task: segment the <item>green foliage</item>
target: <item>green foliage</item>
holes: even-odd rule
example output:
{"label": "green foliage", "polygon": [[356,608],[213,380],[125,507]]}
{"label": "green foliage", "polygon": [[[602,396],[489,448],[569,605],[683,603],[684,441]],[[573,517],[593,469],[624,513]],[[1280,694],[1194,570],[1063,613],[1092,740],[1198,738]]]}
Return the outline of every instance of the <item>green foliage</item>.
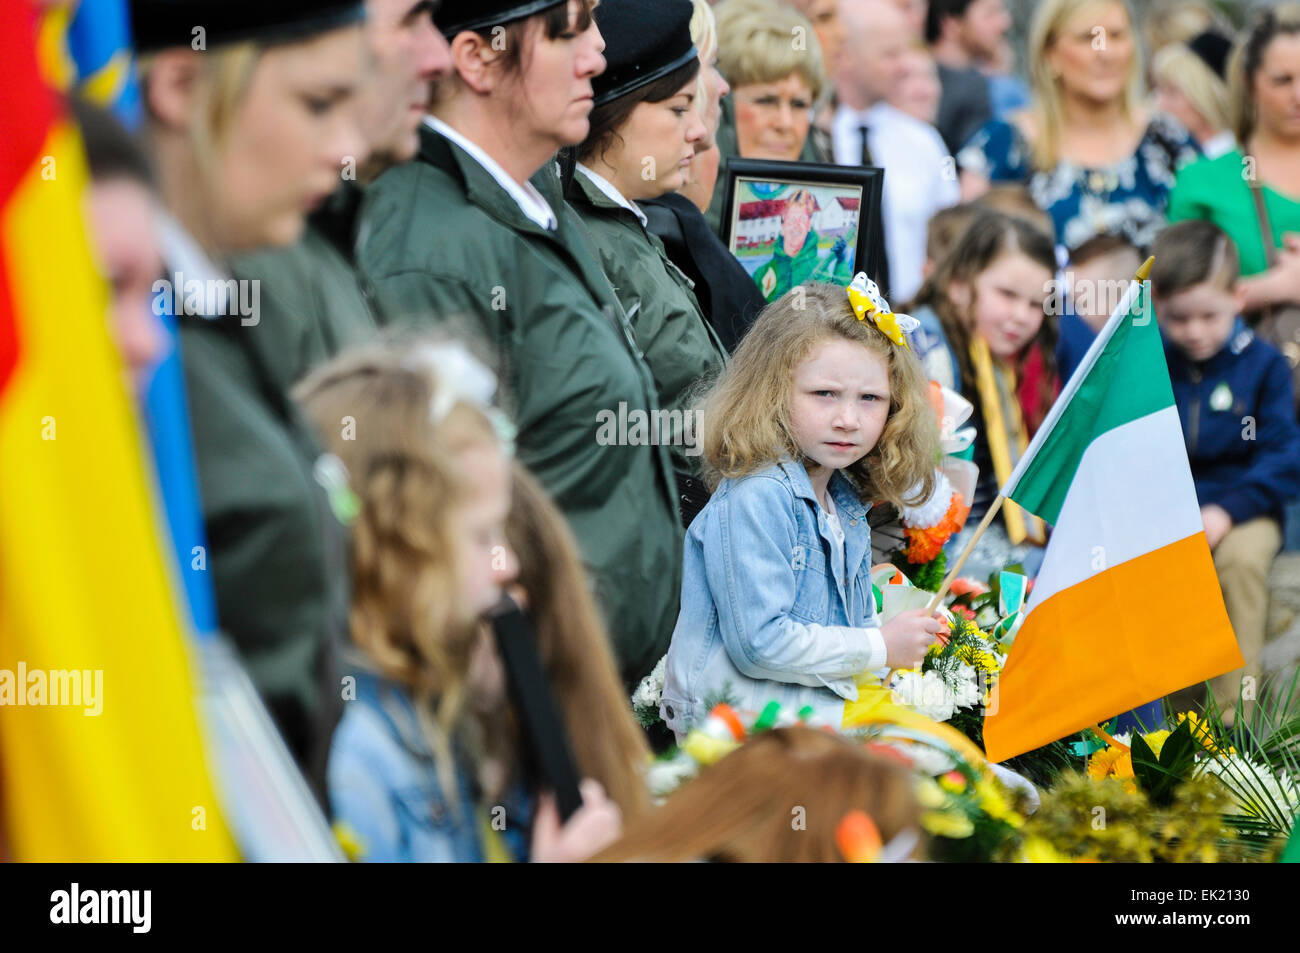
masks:
{"label": "green foliage", "polygon": [[1239,699],[1233,709],[1222,711],[1209,691],[1201,716],[1203,728],[1211,742],[1209,754],[1215,764],[1207,766],[1206,773],[1213,773],[1237,803],[1228,820],[1247,839],[1270,851],[1286,841],[1300,818],[1300,671],[1286,678],[1280,675],[1264,680],[1254,703]]}
{"label": "green foliage", "polygon": [[1206,863],[1271,859],[1273,852],[1255,850],[1224,823],[1225,792],[1208,778],[1196,778],[1171,786],[1166,805],[1155,805],[1141,788],[1131,792],[1114,780],[1092,781],[1073,771],[1061,777],[1056,787],[1043,793],[1041,807],[1026,821],[1024,837],[1042,839],[1067,858],[1105,862],[1135,862]]}
{"label": "green foliage", "polygon": [[661,717],[657,706],[633,706],[633,712],[639,723],[644,730],[652,727],[661,721]]}
{"label": "green foliage", "polygon": [[1201,750],[1200,745],[1192,736],[1189,722],[1184,722],[1165,739],[1158,758],[1139,732],[1134,732],[1130,743],[1133,771],[1138,784],[1153,804],[1159,806],[1168,806],[1173,800],[1175,788],[1189,779],[1193,773],[1196,753]]}
{"label": "green foliage", "polygon": [[941,550],[935,558],[927,563],[915,564],[907,561],[901,550],[895,555],[895,564],[908,578],[916,588],[931,592],[937,592],[941,586],[946,573],[947,559],[946,552]]}
{"label": "green foliage", "polygon": [[734,708],[739,705],[739,700],[732,683],[729,679],[716,691],[705,695],[704,711],[710,711],[719,704],[726,704]]}

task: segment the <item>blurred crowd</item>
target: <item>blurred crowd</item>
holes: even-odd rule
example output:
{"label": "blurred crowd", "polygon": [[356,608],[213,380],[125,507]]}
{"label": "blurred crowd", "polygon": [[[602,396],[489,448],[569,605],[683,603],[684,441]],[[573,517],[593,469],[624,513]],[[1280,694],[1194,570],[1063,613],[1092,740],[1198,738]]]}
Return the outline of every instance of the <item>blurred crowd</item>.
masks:
{"label": "blurred crowd", "polygon": [[[132,0],[132,28],[145,122],[134,134],[86,100],[74,104],[92,172],[86,222],[114,299],[112,330],[141,396],[153,367],[174,346],[181,359],[216,614],[325,811],[360,858],[377,860],[840,859],[835,823],[853,809],[870,812],[886,841],[915,824],[917,805],[897,764],[835,734],[800,725],[764,734],[655,807],[642,777],[649,757],[674,739],[635,723],[628,695],[682,637],[691,587],[688,533],[745,447],[714,445],[696,410],[710,385],[762,380],[763,347],[746,334],[781,313],[724,242],[728,162],[740,158],[883,168],[881,293],[920,322],[911,346],[927,376],[975,405],[973,526],[1116,304],[1101,289],[1130,278],[1154,248],[1157,309],[1208,537],[1248,673],[1263,649],[1269,566],[1284,543],[1300,549],[1300,441],[1294,397],[1300,345],[1300,5],[1224,12],[1208,2],[1153,3],[1139,22],[1125,0],[1042,0],[1018,49],[1005,0],[364,0]],[[582,806],[565,820],[537,776],[486,617],[507,596],[526,611],[582,780]],[[995,523],[976,548],[971,568],[1040,561],[1046,528]],[[160,276],[173,303],[174,338],[155,305]],[[1242,673],[1214,682],[1215,697],[1231,706]],[[810,805],[808,830],[791,830],[789,804]]]}

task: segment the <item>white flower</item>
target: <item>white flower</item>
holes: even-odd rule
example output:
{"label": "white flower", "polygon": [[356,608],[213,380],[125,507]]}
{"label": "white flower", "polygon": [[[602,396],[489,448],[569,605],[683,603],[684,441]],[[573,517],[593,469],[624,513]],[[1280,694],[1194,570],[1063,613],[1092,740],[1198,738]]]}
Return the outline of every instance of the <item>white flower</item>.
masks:
{"label": "white flower", "polygon": [[631,698],[634,708],[649,708],[658,709],[665,681],[666,655],[660,659],[651,673],[642,679]]}
{"label": "white flower", "polygon": [[902,672],[895,676],[892,685],[891,699],[895,704],[906,705],[937,722],[947,721],[954,713],[956,707],[954,694],[936,671],[928,671],[923,674],[915,672]]}
{"label": "white flower", "polygon": [[1234,754],[1220,754],[1203,762],[1198,773],[1217,775],[1231,792],[1236,803],[1235,813],[1272,818],[1280,808],[1292,818],[1300,808],[1300,792],[1295,781],[1284,771],[1275,772],[1269,766],[1256,763]]}
{"label": "white flower", "polygon": [[955,682],[952,686],[955,706],[959,708],[969,708],[976,707],[982,703],[983,693],[977,677],[976,670],[967,663],[961,663],[956,673]]}

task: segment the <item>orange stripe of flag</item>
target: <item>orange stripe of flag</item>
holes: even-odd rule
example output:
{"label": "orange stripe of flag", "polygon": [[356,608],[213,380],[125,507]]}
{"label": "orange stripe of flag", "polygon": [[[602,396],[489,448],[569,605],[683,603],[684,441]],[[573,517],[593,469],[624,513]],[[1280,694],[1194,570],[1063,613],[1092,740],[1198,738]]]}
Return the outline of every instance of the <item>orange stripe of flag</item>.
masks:
{"label": "orange stripe of flag", "polygon": [[[1028,613],[994,692],[983,728],[988,760],[998,762],[1049,743],[1068,733],[1096,725],[1133,707],[1135,696],[1149,701],[1245,665],[1236,643],[1221,637],[1230,628],[1211,557],[1202,534],[1196,534],[1120,564],[1052,596]],[[1088,686],[1088,691],[1066,690],[1066,686]],[[1091,633],[1091,639],[1074,636],[1080,632]]]}

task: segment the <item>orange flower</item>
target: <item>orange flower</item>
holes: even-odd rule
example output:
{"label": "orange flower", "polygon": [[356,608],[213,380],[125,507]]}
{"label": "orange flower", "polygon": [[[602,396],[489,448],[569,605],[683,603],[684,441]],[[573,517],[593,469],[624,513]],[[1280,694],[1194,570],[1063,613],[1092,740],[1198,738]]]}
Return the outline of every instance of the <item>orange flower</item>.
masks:
{"label": "orange flower", "polygon": [[1125,790],[1131,793],[1137,792],[1130,750],[1120,747],[1110,746],[1093,754],[1088,764],[1088,776],[1091,780],[1100,781],[1112,778],[1124,781]]}
{"label": "orange flower", "polygon": [[921,565],[929,562],[938,556],[946,542],[963,527],[970,510],[960,493],[954,492],[946,512],[938,523],[930,527],[906,527],[903,532],[907,542],[905,557],[913,565]]}

